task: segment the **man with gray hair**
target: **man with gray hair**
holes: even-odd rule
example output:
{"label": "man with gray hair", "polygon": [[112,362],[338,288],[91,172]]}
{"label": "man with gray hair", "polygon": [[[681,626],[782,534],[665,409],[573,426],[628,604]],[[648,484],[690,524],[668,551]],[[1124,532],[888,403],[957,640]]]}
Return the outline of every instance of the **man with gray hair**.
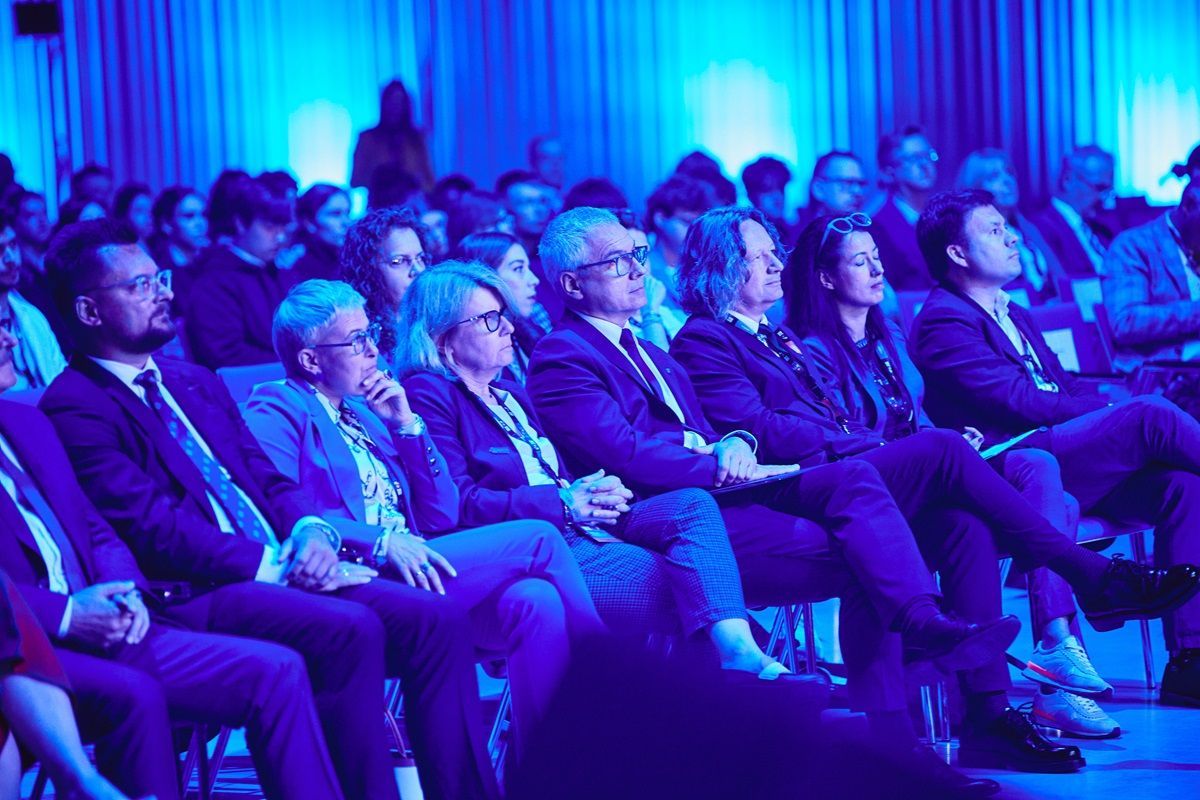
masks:
{"label": "man with gray hair", "polygon": [[549,224],[540,248],[546,275],[563,298],[567,310],[558,329],[542,339],[531,358],[528,389],[548,435],[572,471],[580,475],[601,469],[620,475],[638,499],[684,488],[704,488],[717,495],[750,603],[773,605],[840,596],[843,602],[843,642],[853,705],[868,712],[877,741],[911,754],[933,785],[976,793],[995,791],[995,783],[973,781],[953,771],[917,744],[904,706],[901,638],[909,659],[933,659],[948,669],[978,666],[1005,649],[1017,632],[1013,619],[1000,618],[976,626],[941,614],[937,594],[909,528],[876,469],[865,461],[845,461],[799,472],[796,466],[766,466],[756,461],[757,440],[744,430],[719,436],[705,419],[687,372],[663,350],[633,337],[628,322],[644,304],[645,248],[637,247],[613,214],[586,206],[564,213]]}
{"label": "man with gray hair", "polygon": [[1115,161],[1112,154],[1093,144],[1075,147],[1063,157],[1057,184],[1049,204],[1031,218],[1070,278],[1085,278],[1103,274],[1103,263],[1108,246],[1115,233],[1100,220],[1101,212],[1113,199]]}

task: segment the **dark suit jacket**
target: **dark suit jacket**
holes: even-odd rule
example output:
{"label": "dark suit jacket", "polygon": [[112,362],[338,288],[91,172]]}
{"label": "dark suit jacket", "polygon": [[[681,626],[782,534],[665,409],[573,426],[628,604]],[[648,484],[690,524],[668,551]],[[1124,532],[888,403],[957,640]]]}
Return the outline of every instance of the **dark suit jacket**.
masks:
{"label": "dark suit jacket", "polygon": [[[589,323],[568,310],[556,330],[542,339],[532,354],[527,388],[548,437],[555,443],[568,467],[576,474],[588,474],[602,468],[621,477],[627,486],[642,498],[681,488],[713,488],[716,476],[716,458],[694,453],[683,445],[685,428],[667,404],[657,398],[622,352]],[[720,438],[705,418],[686,371],[666,353],[648,342],[641,343],[676,396],[688,426],[713,444]]]}
{"label": "dark suit jacket", "polygon": [[[1031,216],[1030,221],[1038,230],[1069,278],[1096,277],[1096,271],[1084,247],[1067,221],[1052,204],[1048,204]],[[1092,226],[1102,244],[1107,244],[1112,235],[1101,225]]]}
{"label": "dark suit jacket", "polygon": [[[30,478],[39,489],[73,544],[80,565],[89,584],[120,580],[132,580],[145,589],[147,583],[129,550],[84,494],[54,428],[40,411],[27,405],[0,400],[0,432],[10,445]],[[27,524],[14,508],[5,503],[0,510],[0,522],[5,533],[0,535],[0,567],[16,583],[44,629],[52,633],[57,632],[68,597],[50,591],[45,563]]]}
{"label": "dark suit jacket", "polygon": [[889,195],[883,206],[872,218],[872,225],[868,230],[877,245],[888,283],[897,291],[913,291],[926,289],[932,286],[932,281],[917,242],[915,226],[909,223],[897,207],[893,197]]}
{"label": "dark suit jacket", "polygon": [[[109,372],[87,357],[77,356],[44,394],[40,406],[53,422],[85,490],[97,508],[132,549],[143,569],[153,578],[221,584],[253,579],[261,560],[263,546],[240,536],[223,533],[217,526],[201,474],[151,408]],[[190,364],[165,358],[156,360],[166,387],[233,479],[258,508],[282,540],[310,507],[300,487],[280,473],[248,430],[224,384],[212,372]]]}
{"label": "dark suit jacket", "polygon": [[1103,407],[1106,403],[1063,369],[1056,355],[1049,349],[1030,313],[1014,303],[1009,306],[1011,317],[1033,347],[1045,371],[1062,389],[1057,393],[1038,390],[1021,357],[997,322],[975,302],[943,285],[935,288],[915,319],[910,340],[911,355],[927,383],[926,404],[930,417],[941,427],[959,429],[968,425],[978,428],[989,442],[999,442],[1032,428],[1054,425]]}
{"label": "dark suit jacket", "polygon": [[[251,395],[243,412],[247,425],[282,474],[302,485],[313,500],[317,513],[337,528],[344,538],[374,544],[381,532],[378,525],[367,525],[361,479],[354,457],[337,427],[312,390],[294,379],[259,384]],[[446,465],[428,432],[414,437],[395,436],[360,398],[346,398],[402,486],[405,519],[415,534],[453,529],[458,516],[458,493]]]}
{"label": "dark suit jacket", "polygon": [[[672,343],[670,350],[691,376],[706,416],[720,430],[746,429],[758,439],[760,463],[798,463],[806,467],[876,447],[883,441],[862,426],[846,435],[791,368],[750,333],[712,317],[693,314]],[[812,354],[805,351],[811,368],[813,364]],[[800,343],[785,326],[783,331]],[[827,384],[826,389],[836,396],[835,390]]]}
{"label": "dark suit jacket", "polygon": [[295,270],[281,270],[272,264],[262,267],[249,264],[221,245],[206,249],[192,269],[196,276],[189,290],[184,314],[187,320],[187,333],[192,355],[198,363],[213,370],[226,366],[260,364],[277,361],[271,339],[271,324],[275,309],[298,279]]}
{"label": "dark suit jacket", "polygon": [[[461,382],[430,373],[418,373],[406,379],[404,385],[413,409],[422,416],[438,449],[446,459],[449,472],[457,485],[460,499],[460,526],[473,527],[517,519],[541,519],[561,527],[564,521],[562,503],[556,487],[552,485],[530,486],[521,458],[493,417],[483,409]],[[543,429],[526,392],[514,382],[501,380],[494,385],[510,393],[525,411],[536,431],[542,435]],[[559,474],[570,481],[571,477],[564,465]]]}

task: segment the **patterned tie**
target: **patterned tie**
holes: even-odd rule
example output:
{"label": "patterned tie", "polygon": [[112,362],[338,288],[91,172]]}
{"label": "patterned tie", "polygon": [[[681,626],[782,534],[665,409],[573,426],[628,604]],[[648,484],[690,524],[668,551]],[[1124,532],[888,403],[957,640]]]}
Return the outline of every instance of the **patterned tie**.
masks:
{"label": "patterned tie", "polygon": [[[18,496],[40,519],[54,541],[60,552],[63,572],[68,586],[68,592],[72,593],[87,587],[88,583],[85,577],[73,544],[63,528],[57,516],[50,507],[41,492],[27,474],[0,449],[0,466],[14,482]],[[7,492],[0,491],[0,502],[12,501]]]}
{"label": "patterned tie", "polygon": [[658,399],[665,402],[665,398],[662,387],[649,366],[642,357],[632,332],[629,328],[623,328],[619,340],[622,347],[632,360],[645,381]]}
{"label": "patterned tie", "polygon": [[171,435],[198,469],[209,489],[227,513],[236,531],[247,538],[269,546],[274,546],[276,541],[272,531],[263,524],[246,499],[234,484],[225,468],[202,448],[187,426],[171,406],[166,403],[160,389],[156,372],[148,370],[136,376],[134,383],[144,388],[147,402],[163,422]]}

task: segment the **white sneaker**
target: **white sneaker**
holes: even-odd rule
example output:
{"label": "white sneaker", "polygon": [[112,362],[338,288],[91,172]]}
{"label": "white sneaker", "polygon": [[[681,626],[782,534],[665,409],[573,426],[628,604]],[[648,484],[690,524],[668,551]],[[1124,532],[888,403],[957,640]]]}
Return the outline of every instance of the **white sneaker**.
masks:
{"label": "white sneaker", "polygon": [[1021,674],[1032,681],[1083,696],[1103,696],[1111,694],[1113,687],[1100,677],[1077,638],[1069,635],[1053,648],[1045,650],[1039,641]]}
{"label": "white sneaker", "polygon": [[1092,700],[1059,689],[1049,693],[1040,692],[1035,696],[1032,706],[1031,719],[1034,724],[1042,727],[1058,729],[1064,736],[1084,738],[1113,738],[1120,735],[1120,726]]}

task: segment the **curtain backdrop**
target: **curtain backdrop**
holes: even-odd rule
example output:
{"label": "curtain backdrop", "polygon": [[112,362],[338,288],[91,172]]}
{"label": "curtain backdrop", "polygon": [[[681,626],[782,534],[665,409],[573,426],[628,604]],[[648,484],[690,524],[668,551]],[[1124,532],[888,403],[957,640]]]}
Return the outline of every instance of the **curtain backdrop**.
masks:
{"label": "curtain backdrop", "polygon": [[1179,184],[1162,178],[1200,137],[1200,5],[1169,0],[787,0],[736,3],[711,0],[64,0],[62,42],[15,36],[9,0],[0,0],[0,150],[13,156],[21,182],[56,196],[66,172],[88,161],[108,163],[120,181],[137,178],[157,188],[179,181],[205,188],[221,168],[291,169],[305,186],[318,180],[345,183],[355,134],[378,121],[378,88],[396,76],[412,89],[438,173],[461,171],[488,185],[505,169],[525,164],[525,143],[536,133],[557,133],[567,148],[569,179],[608,174],[639,201],[682,155],[699,146],[716,156],[735,180],[743,165],[761,153],[774,153],[795,167],[798,200],[817,154],[834,147],[854,149],[872,166],[879,133],[911,122],[925,125],[941,156],[942,184],[949,185],[963,154],[978,146],[1002,146],[1013,154],[1026,198],[1045,195],[1065,148],[1092,141],[1118,153],[1118,188],[1166,202],[1178,196]]}

